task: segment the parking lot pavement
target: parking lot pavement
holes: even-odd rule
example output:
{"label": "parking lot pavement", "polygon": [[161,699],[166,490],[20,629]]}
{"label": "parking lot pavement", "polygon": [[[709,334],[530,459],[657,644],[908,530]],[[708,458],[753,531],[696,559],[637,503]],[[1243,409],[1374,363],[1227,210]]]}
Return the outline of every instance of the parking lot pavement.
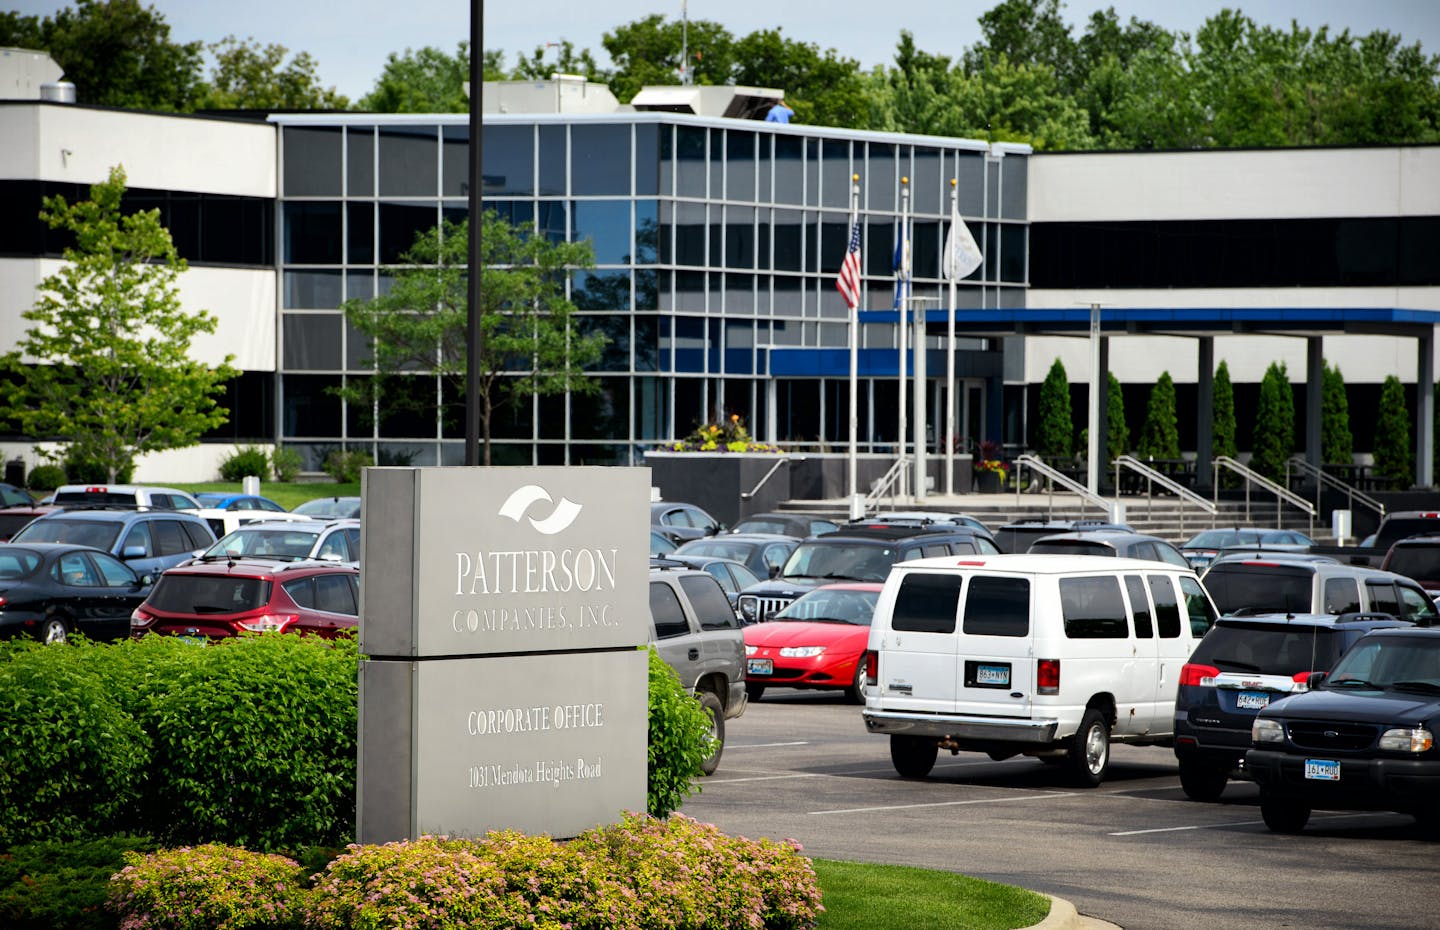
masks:
{"label": "parking lot pavement", "polygon": [[1394,814],[1319,813],[1301,836],[1271,835],[1260,819],[1255,785],[1233,782],[1214,805],[1188,801],[1180,788],[1173,754],[1166,748],[1115,746],[1110,776],[1098,789],[1070,788],[1055,769],[1025,757],[999,761],[971,753],[941,756],[931,777],[923,780],[901,780],[890,765],[887,740],[865,732],[858,706],[824,694],[775,690],[731,723],[721,768],[681,810],[734,834],[797,838],[811,856],[948,869],[1045,892],[1069,900],[1081,912],[1134,930],[1203,926],[1208,930],[1253,930],[1257,927],[1412,928],[1436,926],[1431,891],[1440,872],[1436,844],[1425,841],[1410,818]]}

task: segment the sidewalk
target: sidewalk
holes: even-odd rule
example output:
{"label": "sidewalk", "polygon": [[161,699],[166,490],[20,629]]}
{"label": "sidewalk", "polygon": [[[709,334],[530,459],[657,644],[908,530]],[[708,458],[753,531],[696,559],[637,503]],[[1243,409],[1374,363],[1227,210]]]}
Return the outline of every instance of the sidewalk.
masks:
{"label": "sidewalk", "polygon": [[1118,925],[1096,918],[1080,915],[1069,901],[1050,895],[1052,903],[1051,913],[1043,921],[1026,930],[1122,930]]}

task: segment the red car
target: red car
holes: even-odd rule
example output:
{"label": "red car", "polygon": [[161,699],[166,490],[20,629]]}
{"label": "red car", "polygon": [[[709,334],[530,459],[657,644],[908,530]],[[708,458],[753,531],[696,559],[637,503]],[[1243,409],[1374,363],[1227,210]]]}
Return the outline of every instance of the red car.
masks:
{"label": "red car", "polygon": [[766,622],[744,627],[747,660],[746,688],[750,701],[758,701],[768,686],[822,689],[843,689],[855,702],[863,702],[866,676],[866,653],[871,622],[882,584],[854,582],[825,585],[805,593]]}
{"label": "red car", "polygon": [[359,569],[330,561],[282,562],[256,559],[250,560],[196,562],[170,569],[163,574],[146,600],[131,615],[130,627],[133,638],[154,633],[220,640],[247,632],[300,632],[331,638],[357,629]]}

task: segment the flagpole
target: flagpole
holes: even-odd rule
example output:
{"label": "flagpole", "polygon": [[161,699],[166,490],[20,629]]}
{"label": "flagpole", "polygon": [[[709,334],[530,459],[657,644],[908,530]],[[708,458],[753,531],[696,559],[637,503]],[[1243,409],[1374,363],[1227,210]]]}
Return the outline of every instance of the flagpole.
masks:
{"label": "flagpole", "polygon": [[[947,358],[946,391],[947,404],[946,417],[945,488],[946,496],[954,495],[953,463],[956,440],[955,429],[956,413],[955,364],[955,321],[957,290],[956,277],[952,271],[947,274],[948,280]],[[952,233],[959,217],[957,180],[953,177],[950,181],[951,227]]]}
{"label": "flagpole", "polygon": [[[849,432],[848,481],[851,513],[852,520],[861,514],[854,513],[856,499],[858,491],[858,382],[859,304],[850,310],[849,373]],[[858,223],[859,185],[859,173],[852,174],[851,209],[851,222],[852,230],[856,228]]]}
{"label": "flagpole", "polygon": [[898,319],[898,408],[897,463],[900,467],[899,488],[901,496],[906,496],[908,471],[903,466],[906,449],[907,411],[907,315],[908,291],[907,268],[909,260],[908,224],[910,197],[907,177],[901,177],[900,243],[900,257],[896,284]]}

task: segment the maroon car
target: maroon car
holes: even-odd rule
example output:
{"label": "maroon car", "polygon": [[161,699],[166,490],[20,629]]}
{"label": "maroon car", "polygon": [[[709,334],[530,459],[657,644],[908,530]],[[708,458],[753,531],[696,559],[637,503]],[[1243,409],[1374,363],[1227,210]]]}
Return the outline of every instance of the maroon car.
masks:
{"label": "maroon car", "polygon": [[331,638],[357,629],[359,569],[329,561],[281,562],[255,559],[249,560],[195,562],[165,571],[148,597],[132,614],[130,624],[132,637],[153,633],[219,640],[244,633],[289,632],[306,633]]}

